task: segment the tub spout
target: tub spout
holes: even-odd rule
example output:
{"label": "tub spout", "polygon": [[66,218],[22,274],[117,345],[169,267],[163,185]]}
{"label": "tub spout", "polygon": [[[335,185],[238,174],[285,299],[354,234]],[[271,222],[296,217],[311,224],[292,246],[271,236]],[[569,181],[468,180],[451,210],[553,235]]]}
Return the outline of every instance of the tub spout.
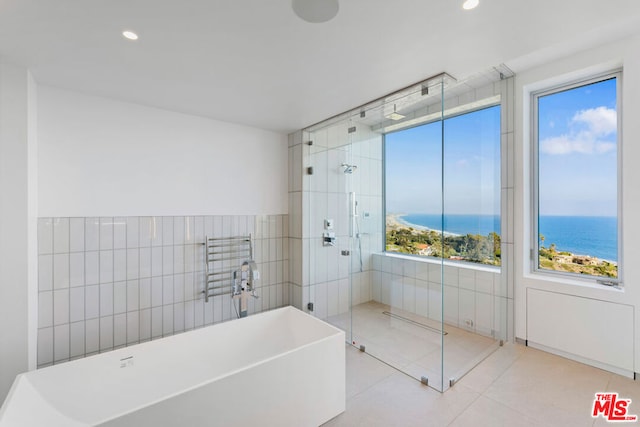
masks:
{"label": "tub spout", "polygon": [[257,265],[254,260],[244,261],[239,272],[239,282],[238,279],[238,271],[234,272],[234,283],[232,295],[234,299],[238,299],[239,308],[238,317],[246,317],[248,313],[248,301],[249,297],[258,298],[256,291],[256,281],[259,280],[259,272],[257,268]]}

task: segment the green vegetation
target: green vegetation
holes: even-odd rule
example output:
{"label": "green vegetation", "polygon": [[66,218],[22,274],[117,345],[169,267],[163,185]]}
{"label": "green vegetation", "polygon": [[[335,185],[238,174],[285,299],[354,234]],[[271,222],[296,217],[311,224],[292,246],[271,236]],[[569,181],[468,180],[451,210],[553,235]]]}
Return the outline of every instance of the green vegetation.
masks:
{"label": "green vegetation", "polygon": [[575,255],[569,252],[558,250],[555,244],[551,243],[548,248],[543,245],[544,241],[544,236],[540,235],[540,239],[541,245],[539,249],[539,268],[543,269],[598,276],[616,278],[618,274],[617,264],[594,257],[583,255]]}
{"label": "green vegetation", "polygon": [[[453,235],[446,235],[434,230],[422,231],[406,226],[399,226],[395,224],[387,227],[386,238],[386,251],[393,252],[427,256],[499,266],[501,262],[501,238],[497,233],[493,232],[485,236],[474,234],[469,234],[461,236]],[[575,255],[569,252],[559,250],[552,242],[548,247],[541,245],[539,251],[539,267],[543,269],[589,275],[616,278],[618,274],[617,264],[604,260],[584,255]],[[540,236],[540,242],[544,244],[544,236]]]}
{"label": "green vegetation", "polygon": [[387,244],[386,251],[421,255],[468,261],[490,265],[500,265],[501,260],[500,241],[500,236],[493,232],[486,236],[471,234],[461,236],[445,235],[443,240],[442,234],[436,231],[420,231],[410,227],[400,227],[396,228],[387,228],[386,239]]}

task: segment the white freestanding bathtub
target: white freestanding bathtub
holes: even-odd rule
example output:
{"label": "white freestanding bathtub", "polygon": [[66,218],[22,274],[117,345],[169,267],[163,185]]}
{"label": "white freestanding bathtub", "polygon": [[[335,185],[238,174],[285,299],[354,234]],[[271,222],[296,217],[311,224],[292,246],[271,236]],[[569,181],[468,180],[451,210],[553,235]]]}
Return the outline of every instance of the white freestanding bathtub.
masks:
{"label": "white freestanding bathtub", "polygon": [[244,318],[18,375],[0,411],[0,426],[137,426],[317,426],[343,412],[345,408],[345,333],[292,307],[287,307]]}

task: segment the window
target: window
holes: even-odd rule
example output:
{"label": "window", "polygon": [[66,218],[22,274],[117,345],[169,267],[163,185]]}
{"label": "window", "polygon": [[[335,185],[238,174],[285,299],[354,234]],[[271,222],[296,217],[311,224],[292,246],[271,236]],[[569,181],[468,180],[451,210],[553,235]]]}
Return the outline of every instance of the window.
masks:
{"label": "window", "polygon": [[500,265],[500,106],[492,106],[423,125],[385,134],[385,179],[386,251],[493,265]]}
{"label": "window", "polygon": [[534,257],[536,270],[584,276],[615,283],[619,275],[618,261],[620,257],[619,244],[619,150],[619,95],[620,74],[616,73],[546,91],[533,94],[534,132],[534,208]]}

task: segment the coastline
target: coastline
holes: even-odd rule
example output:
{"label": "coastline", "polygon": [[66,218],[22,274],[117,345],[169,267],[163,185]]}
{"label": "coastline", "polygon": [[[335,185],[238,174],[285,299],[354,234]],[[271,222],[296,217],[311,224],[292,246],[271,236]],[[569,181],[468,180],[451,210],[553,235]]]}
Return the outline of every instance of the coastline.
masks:
{"label": "coastline", "polygon": [[[440,233],[441,231],[436,229],[432,229],[428,227],[410,223],[401,218],[402,216],[407,214],[387,214],[386,221],[387,229],[413,228],[414,230],[421,231],[431,231],[435,232]],[[455,237],[462,236],[459,234],[443,231],[442,231],[442,234],[447,237]]]}
{"label": "coastline", "polygon": [[[440,230],[432,229],[428,227],[410,223],[401,218],[407,214],[401,213],[395,213],[393,214],[387,214],[386,219],[386,224],[387,230],[393,230],[411,228],[419,232],[428,232],[432,231],[440,234]],[[617,267],[618,263],[615,261],[609,260],[588,255],[585,255],[564,251],[570,254],[565,256],[570,257],[589,259],[595,260],[599,263],[608,263]],[[444,237],[458,237],[463,235],[447,232],[443,232]],[[559,252],[563,250],[559,248],[557,249]]]}

